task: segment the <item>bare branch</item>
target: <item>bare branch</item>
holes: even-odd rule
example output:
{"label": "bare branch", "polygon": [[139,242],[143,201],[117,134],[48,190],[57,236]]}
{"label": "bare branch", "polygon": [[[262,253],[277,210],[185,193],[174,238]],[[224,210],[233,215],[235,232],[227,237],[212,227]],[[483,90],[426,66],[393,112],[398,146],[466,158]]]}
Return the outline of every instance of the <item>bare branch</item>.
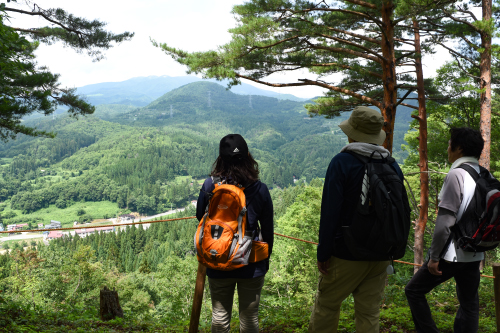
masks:
{"label": "bare branch", "polygon": [[342,93],[361,100],[367,103],[369,103],[380,108],[382,108],[382,104],[379,102],[367,96],[360,94],[354,92],[347,89],[342,88],[334,86],[332,86],[324,82],[319,81],[315,81],[307,79],[300,79],[298,80],[308,84],[309,85],[314,85],[329,89],[338,92]]}
{"label": "bare branch", "polygon": [[414,69],[413,71],[409,71],[397,73],[396,75],[398,75],[410,73],[415,73],[416,72]]}
{"label": "bare branch", "polygon": [[[335,63],[324,63],[322,64],[312,64],[309,66],[302,66],[305,67],[323,67],[336,66],[346,69],[356,70],[351,66]],[[363,72],[378,78],[382,78],[382,74],[377,73],[363,69],[362,70]]]}
{"label": "bare branch", "polygon": [[406,99],[407,96],[408,98],[408,96],[413,90],[414,89],[411,89],[407,90],[406,94],[399,100],[400,101],[396,103],[395,107],[396,107],[402,103],[402,101]]}
{"label": "bare branch", "polygon": [[476,65],[475,61],[457,52],[451,48],[447,46],[441,42],[436,42],[436,44],[437,44],[448,50],[451,54],[468,61],[470,63],[475,67],[479,68],[480,67]]}
{"label": "bare branch", "polygon": [[382,44],[380,40],[379,40],[361,35],[357,34],[347,31],[331,27],[325,27],[329,30],[330,30],[346,34],[351,36],[354,37],[370,42],[380,45]]}
{"label": "bare branch", "polygon": [[418,108],[419,107],[408,104],[400,102],[399,104],[403,106],[404,106],[414,109],[418,110]]}

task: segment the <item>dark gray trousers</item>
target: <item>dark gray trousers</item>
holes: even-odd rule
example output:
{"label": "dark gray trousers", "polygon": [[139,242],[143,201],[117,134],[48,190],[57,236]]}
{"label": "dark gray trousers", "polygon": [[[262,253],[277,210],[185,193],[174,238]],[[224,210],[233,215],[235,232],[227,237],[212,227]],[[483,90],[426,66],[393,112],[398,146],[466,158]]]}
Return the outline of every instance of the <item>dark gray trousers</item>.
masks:
{"label": "dark gray trousers", "polygon": [[480,261],[470,262],[449,262],[441,260],[439,264],[440,271],[443,271],[441,276],[432,275],[429,271],[426,263],[422,266],[409,282],[405,289],[406,296],[411,310],[416,329],[418,333],[439,333],[435,323],[432,318],[430,309],[427,301],[425,295],[437,286],[453,277],[455,278],[457,295],[460,305],[455,318],[454,327],[454,333],[474,333],[478,332],[479,315],[479,301],[478,290],[480,279],[479,265]]}

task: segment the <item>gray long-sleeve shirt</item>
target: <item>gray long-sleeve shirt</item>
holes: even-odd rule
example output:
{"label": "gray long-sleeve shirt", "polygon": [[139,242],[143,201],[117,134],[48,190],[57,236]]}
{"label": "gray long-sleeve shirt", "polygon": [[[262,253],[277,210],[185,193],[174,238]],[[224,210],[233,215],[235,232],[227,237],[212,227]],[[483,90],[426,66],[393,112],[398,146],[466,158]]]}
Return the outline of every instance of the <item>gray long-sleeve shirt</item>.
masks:
{"label": "gray long-sleeve shirt", "polygon": [[435,261],[439,261],[444,248],[449,238],[451,233],[450,229],[456,222],[456,217],[455,213],[447,209],[443,208],[439,208],[438,215],[436,219],[435,228],[430,250],[430,259]]}
{"label": "gray long-sleeve shirt", "polygon": [[[480,252],[476,253],[464,251],[456,248],[453,238],[446,249],[445,247],[450,237],[450,229],[462,215],[474,194],[476,183],[466,170],[459,168],[450,170],[444,181],[440,195],[439,210],[430,251],[430,258],[437,261],[441,258],[451,262],[466,262],[479,261],[484,259],[484,253]],[[467,163],[478,171],[479,169],[477,163]]]}

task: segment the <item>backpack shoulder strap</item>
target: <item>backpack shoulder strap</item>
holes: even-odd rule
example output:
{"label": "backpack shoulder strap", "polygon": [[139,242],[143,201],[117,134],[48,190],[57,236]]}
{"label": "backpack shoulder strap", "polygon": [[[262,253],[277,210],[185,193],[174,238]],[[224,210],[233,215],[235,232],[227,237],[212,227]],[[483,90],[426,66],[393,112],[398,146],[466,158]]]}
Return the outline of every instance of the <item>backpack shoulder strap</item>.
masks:
{"label": "backpack shoulder strap", "polygon": [[474,180],[476,182],[479,180],[480,176],[474,168],[464,163],[460,165],[457,167],[466,170]]}
{"label": "backpack shoulder strap", "polygon": [[480,172],[480,176],[487,179],[488,178],[492,178],[492,176],[489,170],[479,165]]}

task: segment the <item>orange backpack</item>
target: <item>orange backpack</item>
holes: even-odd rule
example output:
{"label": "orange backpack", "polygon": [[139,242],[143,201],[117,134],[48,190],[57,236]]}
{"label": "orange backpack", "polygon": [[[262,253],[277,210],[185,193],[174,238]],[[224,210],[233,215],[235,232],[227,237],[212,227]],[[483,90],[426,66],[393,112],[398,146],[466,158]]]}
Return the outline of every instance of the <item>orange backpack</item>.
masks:
{"label": "orange backpack", "polygon": [[261,261],[268,257],[268,244],[259,237],[259,241],[253,241],[255,231],[247,230],[247,214],[245,194],[243,193],[244,188],[240,185],[223,184],[219,179],[214,179],[215,188],[209,195],[209,203],[206,208],[205,214],[200,222],[194,237],[195,248],[196,248],[198,261],[207,267],[218,270],[229,271],[245,266],[249,263]]}

